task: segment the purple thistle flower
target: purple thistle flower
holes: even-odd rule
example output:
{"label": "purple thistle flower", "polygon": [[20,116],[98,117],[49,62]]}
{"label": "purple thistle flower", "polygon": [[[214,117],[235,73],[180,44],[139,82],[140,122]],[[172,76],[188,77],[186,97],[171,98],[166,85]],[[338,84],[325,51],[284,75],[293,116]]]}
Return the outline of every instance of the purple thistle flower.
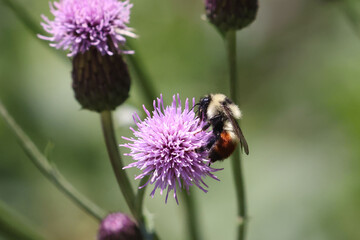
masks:
{"label": "purple thistle flower", "polygon": [[[173,190],[173,195],[178,204],[177,193],[177,188],[184,188],[188,193],[190,185],[195,185],[206,193],[208,191],[203,187],[208,187],[203,180],[204,177],[209,176],[214,179],[219,179],[211,173],[222,169],[215,169],[208,166],[209,160],[207,159],[208,151],[198,152],[196,150],[205,144],[212,133],[201,130],[206,122],[201,122],[195,115],[193,108],[189,110],[189,102],[186,98],[185,107],[182,111],[181,101],[178,93],[177,100],[174,94],[172,105],[164,108],[163,100],[162,96],[153,102],[154,109],[151,115],[144,105],[143,108],[147,115],[146,119],[142,121],[136,112],[133,117],[138,129],[129,128],[133,131],[135,138],[123,138],[131,142],[119,146],[130,148],[131,152],[124,155],[131,156],[135,161],[123,169],[135,167],[143,171],[134,179],[140,179],[150,175],[149,181],[144,185],[139,188],[141,188],[149,184],[154,184],[154,188],[150,195],[152,197],[154,196],[156,189],[160,188],[160,194],[167,189],[165,202],[167,202],[169,192]],[[193,107],[195,103],[195,99],[193,99]]]}
{"label": "purple thistle flower", "polygon": [[55,17],[53,21],[49,20],[46,16],[42,15],[42,17],[45,22],[41,23],[45,31],[52,36],[46,36],[38,35],[39,38],[50,41],[50,46],[57,48],[57,49],[70,50],[69,57],[75,56],[78,53],[83,53],[89,50],[93,46],[97,48],[102,55],[106,54],[110,55],[114,54],[108,44],[111,43],[119,53],[132,53],[132,51],[121,51],[118,45],[124,45],[126,40],[124,36],[136,37],[125,24],[129,23],[131,4],[127,1],[122,2],[115,0],[61,0],[58,2],[50,3],[50,11]]}

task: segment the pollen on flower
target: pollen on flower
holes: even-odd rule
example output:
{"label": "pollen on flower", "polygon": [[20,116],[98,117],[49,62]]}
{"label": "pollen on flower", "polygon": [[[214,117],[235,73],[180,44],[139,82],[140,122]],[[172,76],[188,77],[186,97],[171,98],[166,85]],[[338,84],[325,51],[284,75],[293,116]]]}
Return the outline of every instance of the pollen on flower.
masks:
{"label": "pollen on flower", "polygon": [[[151,113],[143,106],[145,112],[148,116],[142,121],[136,112],[133,117],[138,129],[129,128],[133,131],[134,138],[122,138],[130,142],[120,145],[130,149],[130,153],[124,154],[132,157],[134,161],[123,169],[135,167],[143,171],[134,179],[140,179],[149,176],[148,182],[143,187],[152,183],[154,187],[150,195],[153,197],[158,188],[161,195],[166,190],[166,195],[165,202],[167,202],[169,192],[173,191],[173,195],[178,204],[177,193],[177,188],[183,188],[188,192],[190,186],[194,185],[206,192],[207,186],[203,180],[207,175],[216,180],[219,179],[212,173],[221,169],[211,168],[208,164],[208,151],[195,151],[205,144],[212,133],[201,130],[205,123],[200,121],[196,116],[193,108],[189,109],[189,100],[186,98],[184,110],[182,107],[179,95],[174,95],[171,106],[164,107],[162,96],[153,102],[154,109]],[[193,107],[195,103],[195,99],[193,99]]]}
{"label": "pollen on flower", "polygon": [[49,20],[46,16],[42,15],[44,22],[42,25],[44,29],[50,36],[37,35],[39,38],[50,41],[50,46],[57,48],[57,49],[70,50],[68,56],[72,57],[78,53],[83,53],[89,50],[92,46],[97,48],[102,55],[112,55],[116,53],[111,50],[109,43],[113,45],[118,53],[132,53],[132,51],[121,51],[119,45],[124,45],[126,41],[125,36],[136,37],[127,26],[130,18],[130,10],[132,6],[128,0],[123,2],[115,0],[61,0],[58,2],[50,3],[50,11],[54,16],[54,20]]}

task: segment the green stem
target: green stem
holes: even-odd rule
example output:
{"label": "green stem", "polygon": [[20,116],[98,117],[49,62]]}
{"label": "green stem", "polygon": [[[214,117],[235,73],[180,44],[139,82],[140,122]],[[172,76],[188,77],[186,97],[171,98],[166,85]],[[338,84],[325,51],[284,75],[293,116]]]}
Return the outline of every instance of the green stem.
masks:
{"label": "green stem", "polygon": [[[233,155],[232,164],[233,175],[235,184],[237,199],[237,205],[238,213],[237,211],[238,221],[238,240],[245,240],[246,226],[246,215],[247,217],[246,208],[246,202],[244,182],[242,172],[241,159],[241,155],[238,147]],[[229,31],[226,36],[226,46],[228,58],[230,81],[230,98],[238,105],[238,89],[237,80],[236,57],[236,31]]]}
{"label": "green stem", "polygon": [[[150,78],[148,72],[144,71],[144,65],[142,61],[141,60],[140,54],[138,50],[136,50],[135,54],[130,54],[126,55],[126,56],[134,70],[141,87],[142,92],[145,97],[147,102],[151,105],[152,105],[153,100],[155,100],[157,96],[153,83]],[[135,51],[135,47],[131,44],[131,40],[127,40],[127,44],[129,48]]]}
{"label": "green stem", "polygon": [[194,193],[187,194],[185,191],[182,193],[185,204],[186,212],[186,221],[188,228],[189,236],[189,240],[198,240],[202,239],[201,237],[198,218],[198,214],[196,212]]}
{"label": "green stem", "polygon": [[0,235],[6,236],[8,239],[27,240],[41,240],[46,239],[34,230],[33,226],[30,225],[25,219],[4,203],[4,202],[0,201]]}
{"label": "green stem", "polygon": [[153,221],[152,217],[147,217],[146,214],[144,216],[143,206],[144,194],[145,196],[146,188],[148,186],[144,186],[148,181],[150,177],[151,176],[146,176],[140,180],[139,187],[143,187],[142,188],[138,188],[135,200],[135,208],[138,215],[139,221],[140,226],[144,236],[145,240],[158,240],[160,239],[155,231],[154,232],[153,225]]}
{"label": "green stem", "polygon": [[[108,153],[112,166],[114,172],[119,186],[122,193],[129,208],[134,217],[139,223],[141,229],[142,229],[145,239],[157,239],[157,236],[155,232],[149,234],[146,232],[143,213],[143,199],[145,191],[145,188],[139,189],[135,199],[135,196],[128,178],[125,171],[123,169],[124,166],[121,158],[118,144],[116,140],[113,126],[112,115],[110,111],[102,111],[101,114],[101,121],[103,133]],[[140,184],[146,184],[147,178],[142,179]]]}
{"label": "green stem", "polygon": [[6,109],[0,101],[0,113],[8,125],[15,134],[25,152],[33,163],[42,173],[45,177],[49,180],[60,190],[64,193],[71,199],[79,206],[95,218],[101,221],[105,215],[105,211],[100,208],[75,189],[62,175],[57,169],[54,165],[50,164],[47,158],[42,154],[31,140],[25,133],[17,124],[9,114]]}
{"label": "green stem", "polygon": [[137,192],[135,200],[135,208],[137,213],[142,215],[138,217],[141,218],[141,221],[144,221],[142,214],[143,210],[143,203],[144,197],[146,190],[146,186],[143,187],[142,186],[147,183],[148,179],[149,181],[149,176],[146,176],[140,180],[139,187],[141,187],[143,188],[138,189]]}
{"label": "green stem", "polygon": [[114,130],[112,118],[112,113],[108,110],[101,112],[101,120],[102,128],[107,150],[112,166],[114,172],[119,186],[121,191],[130,210],[136,219],[139,220],[139,215],[136,211],[135,206],[135,196],[128,177],[123,169],[124,166],[121,158],[118,144],[116,140]]}

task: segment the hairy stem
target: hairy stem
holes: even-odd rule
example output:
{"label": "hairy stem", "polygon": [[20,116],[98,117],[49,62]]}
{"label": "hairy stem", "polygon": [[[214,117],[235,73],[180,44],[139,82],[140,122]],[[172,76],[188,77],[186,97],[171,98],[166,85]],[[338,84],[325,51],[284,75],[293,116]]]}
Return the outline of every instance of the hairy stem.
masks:
{"label": "hairy stem", "polygon": [[[246,202],[244,181],[242,173],[241,156],[239,148],[237,148],[233,155],[232,164],[233,175],[235,184],[237,200],[237,204],[238,228],[238,240],[244,240],[246,231]],[[236,68],[236,31],[229,31],[226,36],[226,47],[228,58],[229,69],[230,83],[230,98],[237,104],[239,104],[238,99],[237,69]]]}
{"label": "hairy stem", "polygon": [[63,176],[57,169],[54,165],[49,163],[48,159],[43,155],[31,140],[25,133],[17,124],[14,120],[9,114],[6,109],[0,101],[0,113],[10,128],[14,133],[18,139],[21,146],[29,157],[32,162],[48,180],[49,180],[60,190],[64,193],[71,199],[79,206],[88,213],[92,216],[100,221],[105,216],[106,212],[99,207],[76,190]]}

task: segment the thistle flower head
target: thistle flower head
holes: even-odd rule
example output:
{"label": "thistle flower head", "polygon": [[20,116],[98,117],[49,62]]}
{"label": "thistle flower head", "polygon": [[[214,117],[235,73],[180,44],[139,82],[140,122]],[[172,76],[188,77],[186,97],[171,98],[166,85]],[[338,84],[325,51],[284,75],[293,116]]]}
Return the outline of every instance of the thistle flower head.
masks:
{"label": "thistle flower head", "polygon": [[100,227],[98,231],[98,240],[142,240],[141,232],[136,223],[126,215],[122,213],[118,212],[116,213],[112,213],[106,216],[102,221]]}
{"label": "thistle flower head", "polygon": [[[123,138],[129,142],[120,146],[126,147],[130,149],[130,153],[124,154],[132,157],[135,162],[129,164],[126,168],[136,167],[143,172],[134,179],[140,179],[149,176],[149,180],[144,186],[148,184],[154,184],[154,188],[150,195],[154,196],[156,189],[160,189],[160,195],[166,190],[166,198],[165,202],[167,202],[169,192],[173,190],[173,195],[178,204],[177,193],[177,188],[185,188],[188,192],[191,185],[195,185],[205,192],[207,186],[203,180],[204,177],[209,176],[214,179],[219,180],[212,173],[221,169],[215,169],[208,166],[208,151],[200,152],[196,150],[205,144],[212,133],[201,130],[205,123],[200,121],[195,115],[193,108],[189,110],[189,102],[187,98],[184,109],[182,109],[180,98],[174,95],[172,105],[165,108],[163,102],[162,96],[152,103],[154,108],[152,114],[144,107],[147,117],[143,122],[135,112],[134,116],[134,120],[137,126],[138,130],[132,129],[135,138]],[[195,103],[195,99],[193,99],[193,107]]]}
{"label": "thistle flower head", "polygon": [[45,36],[39,35],[40,38],[51,42],[50,46],[57,48],[57,49],[70,50],[68,56],[72,57],[78,53],[83,53],[89,50],[93,45],[103,55],[107,54],[111,55],[115,54],[109,46],[109,41],[113,45],[118,53],[131,53],[129,52],[120,50],[119,45],[124,45],[126,40],[124,36],[135,36],[126,25],[129,23],[131,4],[127,1],[123,2],[115,0],[59,0],[59,2],[50,3],[50,8],[51,12],[54,16],[54,20],[49,20],[46,16],[42,16],[44,23],[42,23],[43,29],[51,35]]}

